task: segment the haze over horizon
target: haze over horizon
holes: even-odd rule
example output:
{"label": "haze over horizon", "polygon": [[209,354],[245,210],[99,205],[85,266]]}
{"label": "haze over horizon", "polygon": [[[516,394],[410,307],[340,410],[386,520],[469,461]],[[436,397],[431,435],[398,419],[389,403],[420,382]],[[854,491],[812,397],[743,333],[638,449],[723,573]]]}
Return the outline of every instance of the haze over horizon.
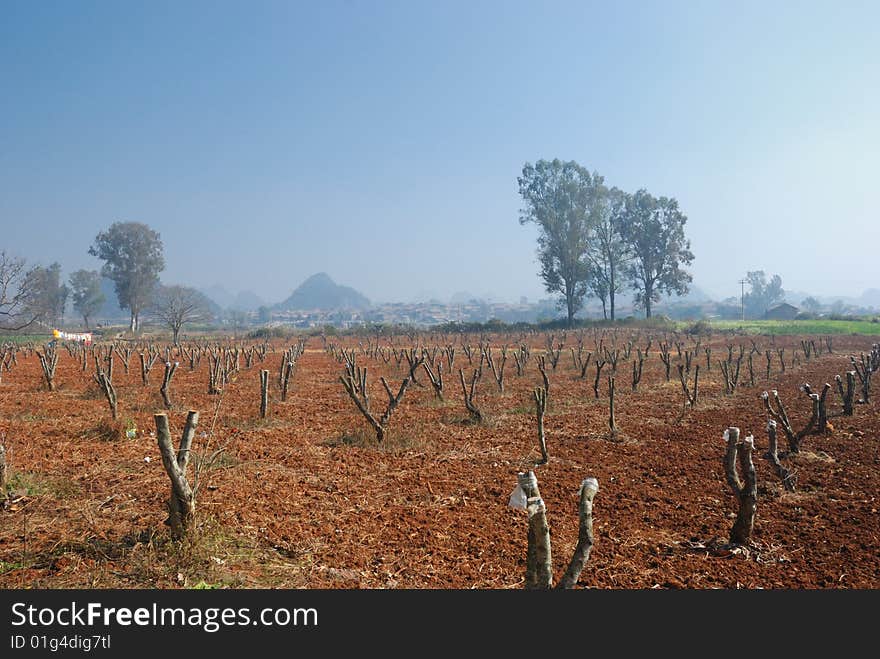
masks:
{"label": "haze over horizon", "polygon": [[517,180],[524,163],[556,158],[575,161],[605,177],[606,184],[676,198],[687,217],[695,284],[716,299],[740,295],[739,279],[752,269],[781,275],[784,289],[854,297],[880,285],[880,221],[867,200],[880,164],[880,46],[876,37],[880,3],[765,3],[407,2],[194,2],[4,4],[0,33],[0,191],[3,248],[36,264],[61,263],[65,277],[78,268],[99,269],[101,262],[87,253],[97,233],[116,221],[143,221],[162,235],[167,265],[162,281],[206,288],[219,283],[233,294],[250,289],[272,304],[283,299],[309,276],[321,271],[377,302],[432,297],[447,299],[460,290],[504,300],[547,298],[535,263],[537,228],[520,225]]}

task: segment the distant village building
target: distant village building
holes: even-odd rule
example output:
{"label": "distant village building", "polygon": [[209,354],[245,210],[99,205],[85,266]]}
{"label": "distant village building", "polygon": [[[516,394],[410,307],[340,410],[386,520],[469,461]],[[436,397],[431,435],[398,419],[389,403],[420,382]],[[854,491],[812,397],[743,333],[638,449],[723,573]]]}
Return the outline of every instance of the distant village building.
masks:
{"label": "distant village building", "polygon": [[764,315],[765,319],[786,320],[790,320],[795,319],[799,312],[799,308],[787,303],[782,303],[766,311]]}

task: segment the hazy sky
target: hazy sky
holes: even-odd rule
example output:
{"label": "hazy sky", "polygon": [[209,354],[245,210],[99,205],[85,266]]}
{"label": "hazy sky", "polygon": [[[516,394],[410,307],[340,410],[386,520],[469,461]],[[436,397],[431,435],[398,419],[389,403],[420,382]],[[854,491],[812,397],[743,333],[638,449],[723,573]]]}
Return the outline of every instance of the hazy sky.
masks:
{"label": "hazy sky", "polygon": [[695,283],[716,296],[739,295],[738,279],[756,268],[782,275],[784,288],[853,296],[880,284],[880,225],[873,199],[880,162],[880,2],[490,2],[243,2],[15,2],[0,0],[0,247],[44,265],[58,260],[66,272],[101,265],[86,253],[96,234],[118,220],[145,222],[162,234],[167,262],[165,282],[254,290],[278,302],[306,277],[321,270],[377,301],[466,292],[503,299],[545,297],[535,261],[536,228],[519,224],[517,178],[525,162],[555,158],[577,161],[622,189],[676,197],[688,219]]}

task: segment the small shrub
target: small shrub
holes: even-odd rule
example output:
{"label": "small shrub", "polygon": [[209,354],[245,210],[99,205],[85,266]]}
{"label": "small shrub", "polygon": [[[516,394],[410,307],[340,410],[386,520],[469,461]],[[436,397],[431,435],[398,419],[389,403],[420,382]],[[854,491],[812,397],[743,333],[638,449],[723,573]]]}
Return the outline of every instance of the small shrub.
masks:
{"label": "small shrub", "polygon": [[277,338],[286,339],[295,335],[296,333],[292,328],[280,326],[273,326],[271,327],[262,327],[252,331],[247,334],[247,338],[252,339],[267,339]]}
{"label": "small shrub", "polygon": [[684,333],[694,336],[712,334],[712,327],[710,322],[702,318],[686,328]]}
{"label": "small shrub", "polygon": [[108,418],[103,418],[98,424],[83,434],[83,438],[96,439],[103,441],[114,441],[126,438],[126,423],[119,419],[115,420]]}

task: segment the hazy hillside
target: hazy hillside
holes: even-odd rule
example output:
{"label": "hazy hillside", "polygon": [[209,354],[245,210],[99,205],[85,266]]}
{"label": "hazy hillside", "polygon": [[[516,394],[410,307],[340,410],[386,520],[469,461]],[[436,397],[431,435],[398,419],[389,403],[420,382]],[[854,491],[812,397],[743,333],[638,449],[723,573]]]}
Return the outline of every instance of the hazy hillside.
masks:
{"label": "hazy hillside", "polygon": [[259,307],[264,305],[265,301],[252,291],[249,290],[241,291],[234,295],[220,284],[216,284],[199,290],[223,309],[225,310],[250,312],[251,311],[256,311]]}
{"label": "hazy hillside", "polygon": [[860,304],[870,307],[880,308],[880,289],[872,288],[863,292],[859,299]]}
{"label": "hazy hillside", "polygon": [[265,301],[252,291],[248,290],[239,292],[227,307],[234,311],[255,311],[260,307],[265,305]]}
{"label": "hazy hillside", "polygon": [[370,301],[364,296],[353,288],[336,284],[326,273],[317,273],[306,280],[286,299],[274,307],[280,310],[339,309],[367,309],[370,305]]}
{"label": "hazy hillside", "polygon": [[219,284],[215,284],[209,287],[198,289],[216,303],[223,308],[230,308],[236,299],[226,288]]}

